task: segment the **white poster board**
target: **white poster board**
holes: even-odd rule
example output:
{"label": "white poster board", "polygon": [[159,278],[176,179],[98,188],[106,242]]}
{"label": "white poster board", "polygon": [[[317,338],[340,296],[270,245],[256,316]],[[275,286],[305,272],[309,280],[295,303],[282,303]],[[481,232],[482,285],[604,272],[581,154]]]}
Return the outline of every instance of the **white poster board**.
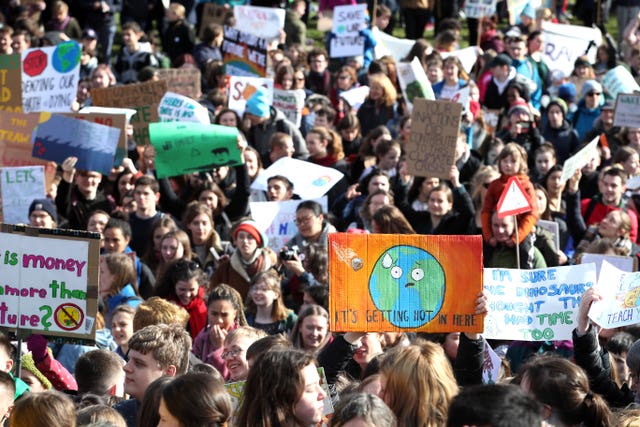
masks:
{"label": "white poster board", "polygon": [[543,58],[551,71],[556,70],[562,70],[567,77],[572,73],[576,59],[580,56],[584,55],[591,43],[594,43],[587,53],[590,63],[595,63],[596,48],[602,43],[602,35],[599,29],[581,26],[543,22],[542,31],[545,42]]}
{"label": "white poster board", "polygon": [[364,51],[364,37],[360,35],[360,31],[366,28],[367,4],[357,4],[353,5],[334,6],[332,33],[330,45],[330,57],[335,58],[355,56],[362,55]]}
{"label": "white poster board", "polygon": [[266,39],[271,41],[280,37],[280,31],[284,28],[285,10],[280,8],[272,8],[253,6],[248,6],[236,5],[232,8],[236,22],[235,28],[236,28],[255,36]]}
{"label": "white poster board", "polygon": [[408,106],[408,112],[413,112],[413,103],[416,98],[423,98],[429,100],[436,100],[430,83],[422,66],[420,61],[416,56],[410,63],[402,62],[397,63],[397,73],[400,86],[405,100]]}
{"label": "white poster board", "polygon": [[575,174],[575,172],[585,166],[593,157],[596,153],[599,136],[597,136],[587,145],[576,154],[565,161],[562,172],[561,181],[563,184]]}
{"label": "white poster board", "polygon": [[612,98],[616,98],[620,94],[629,94],[636,91],[640,91],[640,87],[631,74],[624,66],[619,65],[606,73],[602,79],[602,84],[604,89]]}
{"label": "white poster board", "polygon": [[614,126],[637,128],[640,127],[640,94],[618,93],[616,100],[614,116]]}
{"label": "white poster board", "polygon": [[496,0],[466,0],[465,5],[464,12],[467,18],[475,18],[490,17],[495,13],[496,9]]}
{"label": "white poster board", "polygon": [[397,38],[380,31],[377,27],[372,27],[372,34],[377,43],[374,49],[376,59],[379,59],[385,56],[389,55],[393,57],[397,63],[403,60],[408,54],[416,41]]}
{"label": "white poster board", "polygon": [[10,167],[0,168],[0,186],[2,197],[3,222],[10,224],[29,224],[29,219],[28,210],[31,204],[34,199],[41,199],[45,197],[45,183],[44,166],[26,166],[22,167]]}
{"label": "white poster board", "polygon": [[161,122],[169,122],[173,121],[184,122],[192,122],[204,124],[210,124],[208,109],[193,99],[173,92],[166,92],[158,106],[158,114]]}
{"label": "white poster board", "polygon": [[274,86],[273,79],[267,78],[252,77],[234,76],[230,76],[230,85],[228,107],[238,113],[241,118],[244,113],[247,100],[262,86],[267,92],[267,97],[271,105],[273,102],[273,96]]}
{"label": "white poster board", "polygon": [[578,265],[530,270],[484,268],[484,288],[489,300],[489,311],[485,320],[484,337],[488,339],[503,339],[527,341],[570,340],[576,324],[581,297],[584,292],[596,283],[596,272],[594,264],[582,264]]}
{"label": "white poster board", "polygon": [[284,114],[290,122],[294,123],[296,127],[300,127],[301,124],[302,112],[305,105],[305,93],[303,89],[291,90],[274,89],[273,94],[273,106]]}
{"label": "white poster board", "polygon": [[589,312],[589,316],[595,323],[604,328],[610,329],[635,324],[640,322],[640,272],[626,272],[616,268],[605,260],[602,264],[600,278],[597,286],[600,294],[605,298],[598,301],[594,301]]}

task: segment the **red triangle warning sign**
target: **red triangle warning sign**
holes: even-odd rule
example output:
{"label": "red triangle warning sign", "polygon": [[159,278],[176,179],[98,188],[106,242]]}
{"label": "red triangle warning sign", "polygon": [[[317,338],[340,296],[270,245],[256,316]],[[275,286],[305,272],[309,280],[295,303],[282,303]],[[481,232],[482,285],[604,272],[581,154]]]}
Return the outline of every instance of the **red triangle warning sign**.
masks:
{"label": "red triangle warning sign", "polygon": [[503,218],[507,216],[514,215],[530,211],[532,210],[531,201],[516,176],[510,177],[500,198],[497,205],[497,210],[498,218]]}

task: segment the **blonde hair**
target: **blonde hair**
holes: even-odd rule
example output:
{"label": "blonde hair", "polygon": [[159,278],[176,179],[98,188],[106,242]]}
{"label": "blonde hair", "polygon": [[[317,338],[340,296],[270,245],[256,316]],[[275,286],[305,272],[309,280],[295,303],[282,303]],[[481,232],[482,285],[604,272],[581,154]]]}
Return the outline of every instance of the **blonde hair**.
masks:
{"label": "blonde hair", "polygon": [[452,368],[441,346],[431,342],[419,341],[413,345],[406,347],[394,348],[387,353],[381,362],[380,371],[387,379],[384,395],[384,400],[398,418],[398,427],[441,427],[446,425],[448,409],[451,402],[458,392],[458,386],[454,377]]}
{"label": "blonde hair", "polygon": [[379,73],[368,76],[370,87],[376,84],[382,88],[383,92],[382,98],[381,102],[387,107],[391,107],[395,103],[397,99],[397,91],[392,82],[385,74]]}

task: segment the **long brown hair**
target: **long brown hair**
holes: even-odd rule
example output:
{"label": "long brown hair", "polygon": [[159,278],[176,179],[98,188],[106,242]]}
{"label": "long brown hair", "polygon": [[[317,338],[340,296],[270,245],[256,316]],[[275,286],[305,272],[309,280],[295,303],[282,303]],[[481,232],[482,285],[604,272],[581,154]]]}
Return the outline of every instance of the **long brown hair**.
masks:
{"label": "long brown hair", "polygon": [[279,296],[273,301],[271,316],[273,322],[285,320],[292,311],[286,308],[282,298],[281,283],[280,278],[274,269],[270,269],[259,273],[252,278],[250,286],[250,291],[245,303],[246,311],[253,314],[257,313],[257,307],[251,296],[251,289],[257,284],[263,282],[265,283],[269,290],[274,292]]}

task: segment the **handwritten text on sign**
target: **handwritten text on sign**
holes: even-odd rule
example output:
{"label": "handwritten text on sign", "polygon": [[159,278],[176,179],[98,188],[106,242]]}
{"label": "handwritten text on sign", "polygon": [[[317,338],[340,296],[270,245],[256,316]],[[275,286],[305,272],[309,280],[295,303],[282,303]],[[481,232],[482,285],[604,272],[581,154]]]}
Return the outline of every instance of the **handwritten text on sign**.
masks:
{"label": "handwritten text on sign", "polygon": [[[34,236],[1,232],[0,237],[1,244],[0,259],[0,273],[3,279],[0,289],[0,328],[34,330],[48,335],[71,336],[82,338],[92,338],[95,312],[97,305],[95,298],[88,298],[88,294],[97,295],[97,267],[91,261],[90,252],[97,257],[99,249],[97,243],[92,245],[89,239],[80,239]],[[89,283],[93,284],[92,292],[88,293]]]}
{"label": "handwritten text on sign", "polygon": [[562,340],[571,339],[571,333],[575,325],[582,294],[596,282],[595,264],[584,264],[572,266],[532,270],[500,269],[484,269],[484,289],[489,295],[489,313],[486,318],[484,334],[487,339],[511,339],[529,341]]}

